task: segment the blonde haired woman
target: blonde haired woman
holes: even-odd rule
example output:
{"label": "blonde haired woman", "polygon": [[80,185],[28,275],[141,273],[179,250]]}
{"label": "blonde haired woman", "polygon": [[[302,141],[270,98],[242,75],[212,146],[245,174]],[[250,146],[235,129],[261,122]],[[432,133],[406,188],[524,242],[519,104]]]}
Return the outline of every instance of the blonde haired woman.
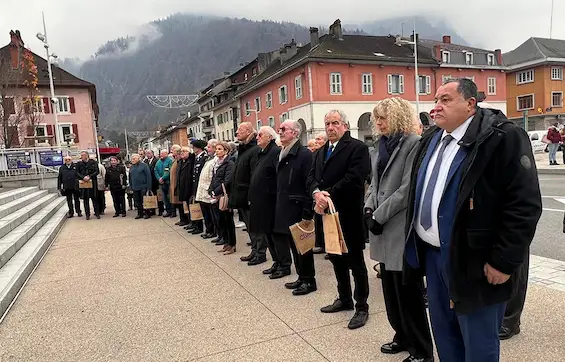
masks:
{"label": "blonde haired woman", "polygon": [[396,332],[392,342],[384,344],[381,348],[381,353],[392,354],[407,351],[411,354],[404,362],[423,362],[433,361],[433,346],[427,318],[423,293],[423,280],[410,280],[407,284],[403,283],[402,272],[405,235],[406,212],[412,165],[420,136],[416,134],[415,123],[416,116],[410,103],[400,98],[388,98],[377,103],[373,111],[373,133],[377,138],[376,146],[371,155],[372,165],[372,178],[365,205],[365,220],[370,233],[370,259],[379,260],[384,300],[390,325]]}

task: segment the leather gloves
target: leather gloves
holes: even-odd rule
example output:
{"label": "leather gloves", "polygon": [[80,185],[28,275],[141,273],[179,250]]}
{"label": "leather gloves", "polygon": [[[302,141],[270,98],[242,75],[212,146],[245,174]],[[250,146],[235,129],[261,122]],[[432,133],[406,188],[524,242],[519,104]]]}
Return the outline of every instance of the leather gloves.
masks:
{"label": "leather gloves", "polygon": [[369,209],[365,209],[364,218],[366,226],[370,232],[374,235],[381,235],[383,231],[383,225],[382,225],[375,220],[373,218],[373,210]]}

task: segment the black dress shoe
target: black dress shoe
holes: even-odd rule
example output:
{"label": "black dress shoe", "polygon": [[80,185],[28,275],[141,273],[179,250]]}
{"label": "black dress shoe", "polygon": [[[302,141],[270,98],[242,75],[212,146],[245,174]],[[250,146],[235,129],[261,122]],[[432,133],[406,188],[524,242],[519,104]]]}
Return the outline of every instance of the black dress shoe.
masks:
{"label": "black dress shoe", "polygon": [[128,215],[125,213],[126,212],[122,213],[122,215],[120,216],[125,217]]}
{"label": "black dress shoe", "polygon": [[317,286],[315,282],[303,282],[299,287],[293,290],[292,294],[295,296],[307,295],[308,294],[316,291],[317,290]]}
{"label": "black dress shoe", "polygon": [[193,235],[201,234],[202,232],[202,230],[196,229],[195,229],[190,233]]}
{"label": "black dress shoe", "polygon": [[218,240],[215,244],[217,246],[225,245],[227,243],[222,239]]}
{"label": "black dress shoe", "polygon": [[265,275],[269,275],[273,273],[277,270],[278,266],[275,262],[270,268],[262,271],[263,274]]}
{"label": "black dress shoe", "polygon": [[277,270],[273,273],[268,277],[273,280],[282,278],[291,274],[290,270]]}
{"label": "black dress shoe", "polygon": [[185,226],[188,224],[186,222],[182,221],[177,224],[179,226]]}
{"label": "black dress shoe", "polygon": [[366,324],[367,321],[369,316],[368,311],[361,310],[357,310],[354,315],[350,321],[348,325],[348,328],[352,330],[355,329],[362,327]]}
{"label": "black dress shoe", "polygon": [[165,212],[159,215],[165,218],[171,217],[171,214],[167,213],[169,212]]}
{"label": "black dress shoe", "polygon": [[502,340],[506,340],[511,338],[515,335],[519,334],[520,332],[520,327],[513,328],[505,327],[507,326],[503,326],[500,328],[499,335],[499,339]]}
{"label": "black dress shoe", "polygon": [[284,284],[285,288],[293,290],[296,289],[302,285],[303,283],[304,282],[299,279],[295,280],[297,281],[286,283]]}
{"label": "black dress shoe", "polygon": [[333,303],[333,304],[326,306],[319,310],[323,313],[334,313],[344,311],[349,311],[354,309],[354,306],[352,301],[347,303],[342,302],[340,299],[336,299]]}
{"label": "black dress shoe", "polygon": [[82,213],[80,212],[76,215],[78,215],[78,217],[82,217]]}
{"label": "black dress shoe", "polygon": [[400,353],[406,351],[406,348],[398,343],[393,341],[394,342],[387,343],[381,346],[381,352],[385,354],[395,354]]}
{"label": "black dress shoe", "polygon": [[248,262],[252,260],[253,258],[254,260],[255,255],[253,253],[249,254],[250,255],[240,257],[240,260],[244,262]]}
{"label": "black dress shoe", "polygon": [[214,234],[205,234],[201,237],[204,239],[209,239],[214,238],[217,236]]}
{"label": "black dress shoe", "polygon": [[75,216],[72,214],[67,214],[67,218],[72,218]]}
{"label": "black dress shoe", "polygon": [[143,216],[143,219],[149,219],[150,217],[150,216],[146,214],[146,215]]}
{"label": "black dress shoe", "polygon": [[144,217],[141,215],[137,215],[135,218],[136,220],[141,219]]}
{"label": "black dress shoe", "polygon": [[94,216],[98,219],[100,219],[100,214],[97,214]]}
{"label": "black dress shoe", "polygon": [[250,246],[253,244],[250,242],[245,243],[248,245],[246,246]]}
{"label": "black dress shoe", "polygon": [[251,260],[247,262],[248,266],[252,266],[259,265],[266,262],[267,261],[266,257],[255,257]]}
{"label": "black dress shoe", "polygon": [[119,214],[115,214],[114,213],[113,218],[119,217],[120,215]]}
{"label": "black dress shoe", "polygon": [[403,362],[433,362],[435,358],[431,357],[418,357],[411,355],[410,356],[403,360]]}

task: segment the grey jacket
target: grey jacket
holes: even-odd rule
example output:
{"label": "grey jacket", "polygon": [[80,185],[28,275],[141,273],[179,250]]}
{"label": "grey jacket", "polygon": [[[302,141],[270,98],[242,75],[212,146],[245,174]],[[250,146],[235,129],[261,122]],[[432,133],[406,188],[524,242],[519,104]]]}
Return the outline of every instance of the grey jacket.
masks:
{"label": "grey jacket", "polygon": [[370,232],[370,255],[371,259],[384,263],[387,271],[402,271],[405,242],[405,234],[406,212],[411,174],[411,170],[420,136],[414,135],[407,135],[402,138],[391,156],[389,161],[380,180],[377,179],[377,166],[379,145],[377,140],[375,148],[371,153],[372,177],[371,184],[367,192],[365,207],[374,210],[373,217],[377,222],[383,225],[383,231],[381,235],[374,235]]}

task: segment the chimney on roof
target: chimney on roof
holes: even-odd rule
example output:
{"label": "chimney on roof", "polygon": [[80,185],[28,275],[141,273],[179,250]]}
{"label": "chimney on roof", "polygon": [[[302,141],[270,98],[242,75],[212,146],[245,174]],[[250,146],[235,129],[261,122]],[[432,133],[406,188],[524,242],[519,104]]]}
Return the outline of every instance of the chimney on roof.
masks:
{"label": "chimney on roof", "polygon": [[439,44],[435,44],[433,48],[433,57],[437,60],[442,60],[441,46]]}
{"label": "chimney on roof", "polygon": [[11,30],[10,33],[10,41],[9,48],[11,61],[12,69],[18,69],[21,57],[21,54],[24,48],[24,43],[21,37],[20,31],[18,30],[15,31]]}
{"label": "chimney on roof", "polygon": [[319,44],[319,29],[316,27],[310,27],[310,44],[311,48],[313,48]]}
{"label": "chimney on roof", "polygon": [[337,39],[339,40],[343,40],[343,34],[342,30],[341,23],[340,19],[336,19],[332,25],[330,25],[329,32],[332,37]]}
{"label": "chimney on roof", "polygon": [[297,44],[293,38],[290,44],[284,44],[282,48],[280,50],[280,58],[281,64],[285,63],[288,60],[296,55],[298,50],[297,48]]}
{"label": "chimney on roof", "polygon": [[258,74],[262,73],[264,71],[274,62],[280,58],[280,50],[276,50],[266,53],[259,53],[258,56]]}
{"label": "chimney on roof", "polygon": [[494,51],[496,59],[497,65],[503,65],[503,61],[501,49],[495,49],[495,51]]}
{"label": "chimney on roof", "polygon": [[444,35],[442,41],[445,44],[451,44],[451,36],[447,35]]}

